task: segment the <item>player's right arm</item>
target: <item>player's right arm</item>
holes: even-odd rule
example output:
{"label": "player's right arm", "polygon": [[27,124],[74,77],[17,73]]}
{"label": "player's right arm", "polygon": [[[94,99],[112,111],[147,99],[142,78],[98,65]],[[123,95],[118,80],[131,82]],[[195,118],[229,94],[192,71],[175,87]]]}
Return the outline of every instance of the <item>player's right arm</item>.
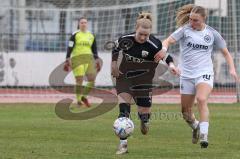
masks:
{"label": "player's right arm", "polygon": [[64,71],[68,71],[67,72],[70,70],[71,66],[70,64],[71,64],[70,60],[71,54],[75,44],[75,35],[77,34],[72,34],[72,35],[69,40],[67,51],[66,58],[64,66]]}
{"label": "player's right arm", "polygon": [[170,36],[162,42],[162,49],[154,56],[155,62],[159,62],[160,60],[164,59],[165,55],[166,57],[168,47],[171,45],[176,43],[176,40],[172,37]]}
{"label": "player's right arm", "polygon": [[[174,44],[182,38],[184,37],[184,27],[181,27],[179,28],[174,32],[166,39],[162,42],[162,48],[154,57],[155,62],[159,62],[161,60],[165,59],[165,61],[168,59],[169,55],[168,56],[167,51],[170,45]],[[180,70],[174,65],[173,61],[170,61],[170,63],[168,65],[170,69],[170,72],[175,75],[180,75]]]}
{"label": "player's right arm", "polygon": [[119,54],[119,53],[121,50],[120,46],[119,48],[119,43],[121,39],[121,36],[115,43],[115,45],[112,51],[112,58],[111,69],[111,73],[113,77],[117,77],[121,74],[122,74],[119,69],[117,63],[118,58]]}
{"label": "player's right arm", "polygon": [[184,27],[181,27],[179,28],[175,31],[166,39],[162,42],[162,50],[161,50],[154,56],[155,60],[155,62],[158,62],[163,59],[166,55],[168,49],[170,45],[174,44],[184,36]]}
{"label": "player's right arm", "polygon": [[154,56],[156,57],[154,57],[156,62],[159,62],[161,60],[165,61],[168,64],[170,72],[175,75],[180,75],[180,70],[174,65],[173,58],[172,59],[171,55],[167,54],[167,48],[171,45],[177,42],[176,41],[172,36],[170,36],[162,42],[162,44],[163,48]]}

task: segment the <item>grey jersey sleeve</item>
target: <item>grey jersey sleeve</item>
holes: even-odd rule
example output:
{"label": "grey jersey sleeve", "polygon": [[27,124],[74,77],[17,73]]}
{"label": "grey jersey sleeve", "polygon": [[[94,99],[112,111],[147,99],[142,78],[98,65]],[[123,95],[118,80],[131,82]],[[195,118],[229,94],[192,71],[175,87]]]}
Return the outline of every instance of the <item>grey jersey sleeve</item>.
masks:
{"label": "grey jersey sleeve", "polygon": [[221,37],[220,33],[218,33],[215,29],[213,32],[214,40],[214,44],[217,49],[221,49],[226,48],[226,43],[222,36]]}
{"label": "grey jersey sleeve", "polygon": [[179,28],[170,35],[170,36],[176,40],[177,41],[181,39],[184,35],[184,29],[185,28],[181,27]]}

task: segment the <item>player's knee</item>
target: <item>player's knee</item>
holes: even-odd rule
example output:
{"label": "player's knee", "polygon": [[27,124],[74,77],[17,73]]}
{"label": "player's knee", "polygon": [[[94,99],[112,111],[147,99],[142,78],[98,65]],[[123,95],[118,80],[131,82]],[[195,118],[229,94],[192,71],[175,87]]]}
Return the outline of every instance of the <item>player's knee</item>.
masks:
{"label": "player's knee", "polygon": [[93,82],[95,81],[96,75],[92,74],[87,76],[88,81]]}
{"label": "player's knee", "polygon": [[130,104],[128,103],[120,103],[119,106],[119,114],[118,118],[123,117],[128,117],[129,119],[130,113],[131,110],[130,109]]}
{"label": "player's knee", "polygon": [[196,97],[197,103],[201,105],[208,103],[207,102],[207,97],[206,96],[202,96],[200,95]]}
{"label": "player's knee", "polygon": [[76,77],[76,81],[77,85],[82,85],[83,81],[83,78],[81,77]]}

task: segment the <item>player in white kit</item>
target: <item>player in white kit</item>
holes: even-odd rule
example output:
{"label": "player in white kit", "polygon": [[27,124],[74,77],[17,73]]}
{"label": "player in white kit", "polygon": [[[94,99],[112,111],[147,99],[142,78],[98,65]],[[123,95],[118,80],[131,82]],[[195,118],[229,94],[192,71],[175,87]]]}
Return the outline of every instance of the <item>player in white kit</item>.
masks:
{"label": "player in white kit", "polygon": [[[178,29],[170,35],[167,39],[163,41],[163,49],[159,53],[155,55],[155,61],[158,61],[164,57],[167,51],[167,48],[172,44],[179,42],[180,46],[180,60],[179,64],[180,74],[180,87],[181,101],[182,111],[183,117],[193,130],[192,143],[196,144],[200,136],[200,144],[202,148],[207,148],[208,144],[209,111],[207,104],[208,98],[212,90],[214,78],[213,65],[211,57],[212,52],[214,47],[220,50],[223,54],[229,66],[229,72],[235,79],[238,83],[239,79],[235,70],[233,59],[226,46],[226,42],[222,37],[216,30],[205,24],[205,21],[207,16],[207,12],[205,8],[191,4],[189,4],[182,7],[178,10],[176,19],[178,27]],[[194,103],[196,97],[199,112],[200,116],[199,122],[195,117],[192,111],[192,107]]]}

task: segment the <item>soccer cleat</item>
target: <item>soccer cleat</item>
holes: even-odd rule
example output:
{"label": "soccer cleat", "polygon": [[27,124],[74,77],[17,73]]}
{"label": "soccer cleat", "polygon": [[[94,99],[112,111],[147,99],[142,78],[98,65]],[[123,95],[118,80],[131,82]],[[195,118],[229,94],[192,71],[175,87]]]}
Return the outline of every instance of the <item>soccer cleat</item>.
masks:
{"label": "soccer cleat", "polygon": [[208,138],[207,134],[200,134],[200,142],[201,148],[207,148],[208,146]]}
{"label": "soccer cleat", "polygon": [[88,107],[91,107],[90,103],[89,103],[87,98],[86,97],[82,97],[81,99],[84,104]]}
{"label": "soccer cleat", "polygon": [[145,135],[148,133],[149,129],[149,122],[145,122],[141,121],[141,127],[140,125],[141,132],[144,136]]}
{"label": "soccer cleat", "polygon": [[197,128],[192,130],[192,142],[193,144],[197,144],[197,143],[199,139],[200,129],[198,124]]}
{"label": "soccer cleat", "polygon": [[120,144],[118,147],[118,148],[116,152],[117,155],[121,155],[127,153],[128,153],[127,144]]}

